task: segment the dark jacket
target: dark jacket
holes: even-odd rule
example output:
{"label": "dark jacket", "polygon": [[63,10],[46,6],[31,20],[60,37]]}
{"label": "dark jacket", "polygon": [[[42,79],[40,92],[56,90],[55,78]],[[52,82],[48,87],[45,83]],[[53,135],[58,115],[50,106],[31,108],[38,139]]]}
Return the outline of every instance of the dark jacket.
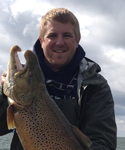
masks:
{"label": "dark jacket", "polygon": [[[90,60],[86,58],[85,58],[81,61],[79,69],[80,68],[78,76],[78,86],[79,100],[73,99],[61,99],[55,100],[55,101],[64,114],[71,124],[75,125],[85,134],[91,139],[93,144],[91,145],[92,150],[115,150],[116,148],[116,126],[114,112],[114,104],[110,88],[105,79],[99,74],[100,70],[100,68],[97,64]],[[7,130],[6,120],[6,109],[7,105],[8,104],[4,105],[3,100],[3,98],[6,99],[4,95],[3,95],[1,90],[0,109],[2,109],[3,110],[0,117],[0,135],[7,134],[5,133],[11,132]],[[22,150],[22,148],[17,135],[15,131],[11,146],[11,150]]]}

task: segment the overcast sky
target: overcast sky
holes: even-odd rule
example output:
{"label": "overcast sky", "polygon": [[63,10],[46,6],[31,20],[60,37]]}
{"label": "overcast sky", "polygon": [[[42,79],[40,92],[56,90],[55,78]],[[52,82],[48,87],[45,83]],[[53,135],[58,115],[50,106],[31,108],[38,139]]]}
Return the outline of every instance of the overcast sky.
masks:
{"label": "overcast sky", "polygon": [[78,19],[80,23],[81,39],[80,43],[86,52],[86,57],[90,58],[96,62],[101,66],[102,70],[101,74],[107,79],[109,84],[111,88],[115,103],[115,110],[116,118],[118,129],[118,136],[125,136],[125,74],[125,16],[125,0],[69,0],[59,0],[57,3],[57,0],[0,0],[0,76],[4,70],[6,70],[9,57],[9,53],[10,49],[14,44],[19,45],[22,49],[22,53],[19,54],[22,63],[26,63],[23,57],[23,52],[28,49],[32,50],[34,43],[37,39],[39,34],[39,25],[41,17],[48,11],[53,8],[58,7],[64,7],[68,9],[73,12]]}

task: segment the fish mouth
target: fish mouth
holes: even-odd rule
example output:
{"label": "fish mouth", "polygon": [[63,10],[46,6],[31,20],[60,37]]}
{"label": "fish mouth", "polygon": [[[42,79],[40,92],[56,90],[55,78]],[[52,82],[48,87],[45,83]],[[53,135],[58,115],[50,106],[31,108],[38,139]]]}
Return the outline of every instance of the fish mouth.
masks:
{"label": "fish mouth", "polygon": [[10,57],[8,66],[7,73],[8,82],[10,83],[12,80],[14,82],[15,81],[14,78],[15,74],[18,72],[22,71],[23,69],[22,65],[17,54],[17,52],[21,52],[23,50],[19,49],[21,48],[16,45],[15,45],[11,48],[10,53]]}
{"label": "fish mouth", "polygon": [[27,72],[29,65],[29,61],[30,59],[28,55],[27,56],[28,50],[24,53],[25,59],[26,59],[26,63],[24,67],[23,67],[17,54],[17,52],[21,52],[20,46],[19,48],[17,45],[15,45],[11,48],[10,52],[10,56],[7,72],[7,76],[5,81],[3,91],[4,89],[4,93],[8,98],[8,103],[12,105],[14,104],[15,106],[15,104],[21,107],[25,107],[22,104],[17,101],[13,93],[14,92],[14,88],[17,83],[18,85],[19,80],[18,79],[24,76],[27,76]]}
{"label": "fish mouth", "polygon": [[[13,104],[23,107],[27,107],[31,105],[33,101],[32,97],[37,94],[34,92],[34,87],[37,87],[37,84],[43,77],[41,73],[41,70],[38,64],[38,60],[36,56],[33,51],[27,50],[25,51],[24,55],[26,62],[25,66],[23,68],[22,65],[17,54],[17,52],[21,52],[21,49],[17,46],[16,45],[12,47],[10,51],[10,57],[7,72],[7,76],[4,83],[3,87],[3,91],[5,95],[13,100],[14,102],[11,101],[10,103]],[[35,75],[39,77],[35,79]],[[37,70],[39,71],[36,71]]]}
{"label": "fish mouth", "polygon": [[[26,64],[24,66],[22,65],[18,56],[17,52],[21,52],[22,50],[16,45],[15,45],[11,48],[10,53],[11,55],[9,67],[8,66],[9,70],[8,68],[8,74],[10,78],[14,78],[13,82],[14,81],[20,77],[24,76],[27,71],[29,66],[29,62],[30,58],[28,57],[30,57],[28,53],[29,53],[29,50],[28,50],[24,53],[25,61],[26,59]],[[13,71],[13,74],[9,73]]]}

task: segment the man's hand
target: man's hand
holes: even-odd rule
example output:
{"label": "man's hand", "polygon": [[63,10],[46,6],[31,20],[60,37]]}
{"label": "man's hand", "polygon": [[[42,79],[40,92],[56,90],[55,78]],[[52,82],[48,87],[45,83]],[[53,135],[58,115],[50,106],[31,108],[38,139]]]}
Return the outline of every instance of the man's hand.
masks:
{"label": "man's hand", "polygon": [[6,77],[7,75],[7,71],[4,71],[1,77],[1,85],[3,85]]}

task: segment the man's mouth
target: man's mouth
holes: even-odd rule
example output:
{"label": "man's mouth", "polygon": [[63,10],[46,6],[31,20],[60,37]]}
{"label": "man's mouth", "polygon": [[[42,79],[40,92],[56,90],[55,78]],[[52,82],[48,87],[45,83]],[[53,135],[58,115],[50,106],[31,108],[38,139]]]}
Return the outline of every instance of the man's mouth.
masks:
{"label": "man's mouth", "polygon": [[52,50],[57,53],[62,53],[66,52],[66,50]]}

